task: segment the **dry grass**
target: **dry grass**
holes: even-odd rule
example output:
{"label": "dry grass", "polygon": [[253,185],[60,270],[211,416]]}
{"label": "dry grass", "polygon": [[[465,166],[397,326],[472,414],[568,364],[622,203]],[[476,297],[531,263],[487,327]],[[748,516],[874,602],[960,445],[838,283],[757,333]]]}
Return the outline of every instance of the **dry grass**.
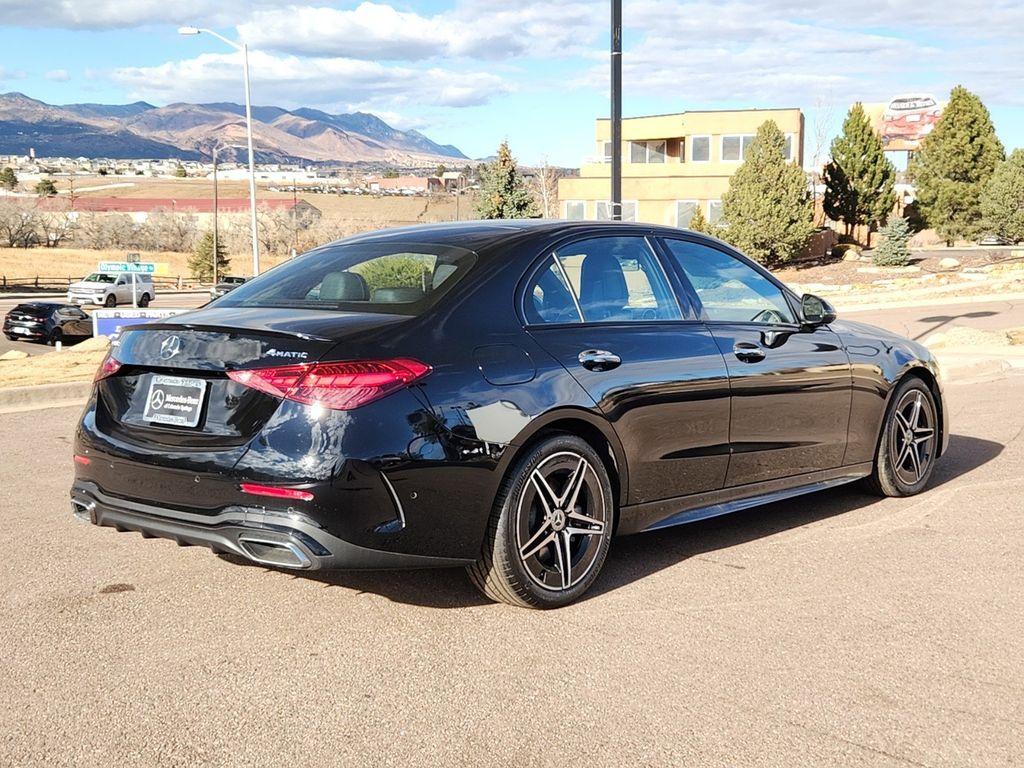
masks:
{"label": "dry grass", "polygon": [[30,386],[43,384],[88,381],[93,378],[100,363],[106,353],[108,342],[105,337],[89,339],[75,346],[32,357],[9,360],[0,360],[0,388]]}
{"label": "dry grass", "polygon": [[[95,270],[99,261],[124,261],[128,252],[119,250],[93,250],[81,248],[30,248],[0,248],[0,275],[5,275],[9,278],[30,278],[35,276],[79,278]],[[189,275],[186,265],[187,254],[170,252],[140,252],[141,260],[170,264],[169,275]]]}

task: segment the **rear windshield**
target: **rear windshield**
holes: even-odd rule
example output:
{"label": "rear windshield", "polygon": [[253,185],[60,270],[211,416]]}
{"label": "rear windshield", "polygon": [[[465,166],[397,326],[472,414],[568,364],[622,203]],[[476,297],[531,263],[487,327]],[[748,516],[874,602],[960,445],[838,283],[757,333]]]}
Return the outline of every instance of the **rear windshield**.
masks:
{"label": "rear windshield", "polygon": [[40,318],[48,316],[53,307],[51,306],[43,306],[28,304],[21,304],[16,306],[15,306],[12,312],[33,317],[40,317]]}
{"label": "rear windshield", "polygon": [[116,277],[113,275],[101,273],[92,273],[84,279],[85,282],[104,283],[108,283],[112,284],[116,281]]}
{"label": "rear windshield", "polygon": [[310,252],[278,266],[238,287],[212,304],[222,307],[276,307],[371,312],[417,315],[427,309],[464,277],[477,258],[471,251],[448,245],[367,242],[330,246]]}

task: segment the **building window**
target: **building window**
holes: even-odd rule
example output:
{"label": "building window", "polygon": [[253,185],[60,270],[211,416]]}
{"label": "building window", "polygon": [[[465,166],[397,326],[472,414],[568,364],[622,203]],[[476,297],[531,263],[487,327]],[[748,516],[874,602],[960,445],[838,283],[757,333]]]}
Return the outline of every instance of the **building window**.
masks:
{"label": "building window", "polygon": [[708,203],[708,222],[712,225],[717,225],[722,224],[722,202],[719,200],[710,200]]}
{"label": "building window", "polygon": [[586,205],[585,201],[566,201],[565,206],[565,219],[570,220],[582,220],[586,218]]}
{"label": "building window", "polygon": [[[623,201],[621,204],[621,221],[636,222],[637,206],[636,201]],[[597,201],[595,205],[596,207],[596,219],[604,221],[611,220],[610,211],[610,203],[607,201]]]}
{"label": "building window", "polygon": [[784,154],[787,161],[792,161],[794,158],[793,148],[794,144],[794,135],[788,132],[785,136]]}
{"label": "building window", "polygon": [[608,163],[612,162],[612,141],[599,141],[598,144],[599,162]]}
{"label": "building window", "polygon": [[710,161],[710,136],[706,135],[695,135],[690,138],[691,154],[690,158],[692,162],[706,162]]}
{"label": "building window", "polygon": [[666,140],[656,140],[654,141],[636,141],[630,142],[630,163],[639,164],[657,163],[661,164],[665,163],[666,151]]}
{"label": "building window", "polygon": [[680,200],[676,202],[676,226],[680,228],[689,228],[698,204],[696,200]]}
{"label": "building window", "polygon": [[722,135],[721,157],[723,162],[739,162],[746,158],[747,152],[754,139],[754,134],[744,134],[740,135]]}

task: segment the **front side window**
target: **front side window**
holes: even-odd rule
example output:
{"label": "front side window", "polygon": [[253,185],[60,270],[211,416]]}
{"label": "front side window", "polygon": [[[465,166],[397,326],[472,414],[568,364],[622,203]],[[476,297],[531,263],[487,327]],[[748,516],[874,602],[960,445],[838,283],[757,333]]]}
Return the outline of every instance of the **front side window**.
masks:
{"label": "front side window", "polygon": [[455,246],[423,244],[359,242],[317,249],[283,264],[246,282],[216,301],[218,307],[271,307],[390,313],[417,315],[432,306],[469,271],[477,258],[472,252]]}
{"label": "front side window", "polygon": [[698,243],[681,240],[664,240],[667,248],[690,283],[701,304],[704,319],[712,321],[770,323],[794,323],[793,315],[781,289],[763,275],[740,260],[720,250]]}
{"label": "front side window", "polygon": [[594,238],[573,243],[559,248],[555,254],[578,300],[585,322],[614,322],[652,320],[675,320],[680,318],[679,308],[668,282],[646,240],[641,237],[628,236]]}

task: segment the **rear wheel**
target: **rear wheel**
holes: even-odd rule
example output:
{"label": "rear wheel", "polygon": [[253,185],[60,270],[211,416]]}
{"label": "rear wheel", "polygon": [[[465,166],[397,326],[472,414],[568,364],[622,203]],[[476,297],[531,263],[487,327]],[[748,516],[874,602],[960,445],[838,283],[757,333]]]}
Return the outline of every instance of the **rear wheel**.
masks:
{"label": "rear wheel", "polygon": [[614,505],[609,477],[601,459],[588,443],[573,435],[558,435],[542,441],[520,459],[499,490],[480,557],[468,570],[471,580],[488,598],[518,606],[547,608],[563,606],[576,600],[592,585],[605,561],[611,540]]}
{"label": "rear wheel", "polygon": [[47,339],[47,343],[52,346],[55,346],[59,342],[63,341],[63,331],[59,328],[54,328],[50,333]]}
{"label": "rear wheel", "polygon": [[892,397],[880,437],[873,474],[865,480],[870,490],[883,496],[909,496],[920,492],[926,486],[934,468],[939,436],[937,412],[934,397],[925,382],[916,377],[909,377],[898,386]]}
{"label": "rear wheel", "polygon": [[106,298],[104,302],[104,307],[112,308],[116,306],[117,302],[116,296],[113,294],[109,294]]}

